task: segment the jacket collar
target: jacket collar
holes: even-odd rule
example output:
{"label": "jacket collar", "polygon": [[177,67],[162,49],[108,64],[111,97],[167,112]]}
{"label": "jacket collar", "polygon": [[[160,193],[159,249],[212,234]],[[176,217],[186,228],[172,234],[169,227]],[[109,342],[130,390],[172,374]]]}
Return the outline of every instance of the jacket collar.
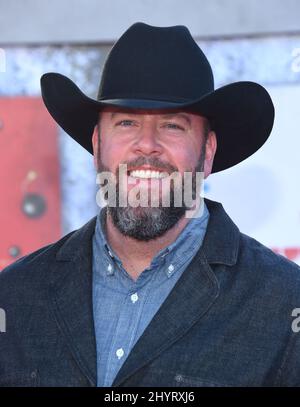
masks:
{"label": "jacket collar", "polygon": [[94,232],[96,216],[85,225],[70,236],[65,238],[65,241],[57,253],[55,263],[51,271],[49,295],[49,303],[58,326],[67,343],[72,354],[79,367],[92,386],[96,386],[96,344],[93,315],[92,292],[92,237]]}
{"label": "jacket collar", "polygon": [[239,246],[240,232],[238,228],[227,214],[224,209],[221,203],[206,199],[205,201],[210,213],[210,217],[205,237],[202,246],[203,251],[209,264],[224,264],[230,266],[236,264],[237,260]]}
{"label": "jacket collar", "polygon": [[[210,213],[210,217],[205,237],[202,246],[169,295],[159,311],[152,320],[126,360],[114,381],[113,386],[117,386],[181,337],[210,308],[217,297],[219,289],[218,282],[209,264],[223,264],[231,266],[236,263],[239,243],[239,231],[224,210],[221,204],[206,199],[206,203]],[[79,367],[92,385],[96,386],[96,345],[93,315],[92,292],[92,241],[96,220],[95,216],[85,225],[70,236],[65,238],[63,243],[56,255],[56,261],[51,278],[50,303],[58,325],[62,332]],[[180,319],[178,315],[178,309],[180,305]]]}
{"label": "jacket collar", "polygon": [[[210,200],[205,197],[205,202],[210,212],[210,216],[205,237],[202,246],[204,253],[209,264],[217,264],[234,265],[237,260],[240,233],[238,228],[227,214],[224,209],[221,203]],[[75,261],[83,255],[87,250],[87,245],[91,240],[94,232],[97,217],[95,217],[71,235],[66,241],[57,253],[56,257],[58,261]]]}

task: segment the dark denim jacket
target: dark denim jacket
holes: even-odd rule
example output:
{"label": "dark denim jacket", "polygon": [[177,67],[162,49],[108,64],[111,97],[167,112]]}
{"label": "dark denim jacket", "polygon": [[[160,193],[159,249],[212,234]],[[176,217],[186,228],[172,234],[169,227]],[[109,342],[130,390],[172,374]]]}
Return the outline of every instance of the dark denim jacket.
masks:
{"label": "dark denim jacket", "polygon": [[[129,355],[114,381],[114,386],[300,386],[300,333],[292,331],[293,309],[300,307],[300,267],[274,253],[253,239],[241,234],[220,204],[206,200],[210,215],[207,232],[202,246],[140,338]],[[16,262],[0,273],[0,307],[6,311],[6,333],[0,333],[0,386],[96,386],[96,347],[93,320],[92,297],[92,239],[96,217],[86,225],[55,243],[39,250]]]}

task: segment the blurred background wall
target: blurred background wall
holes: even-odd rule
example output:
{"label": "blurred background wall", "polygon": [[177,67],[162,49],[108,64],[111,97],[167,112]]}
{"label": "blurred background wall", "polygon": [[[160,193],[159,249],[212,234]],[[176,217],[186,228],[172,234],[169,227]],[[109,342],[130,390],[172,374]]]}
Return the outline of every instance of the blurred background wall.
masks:
{"label": "blurred background wall", "polygon": [[98,212],[95,198],[97,189],[92,156],[78,145],[57,126],[40,103],[40,78],[43,73],[53,71],[67,75],[88,95],[95,98],[105,57],[116,39],[134,22],[141,21],[152,25],[165,26],[180,24],[186,25],[207,56],[213,68],[216,88],[231,82],[246,80],[258,82],[267,88],[275,104],[276,118],[271,137],[259,152],[234,168],[209,177],[205,186],[206,196],[221,202],[242,231],[256,238],[274,250],[300,263],[300,158],[300,2],[296,0],[184,0],[33,0],[0,0],[0,156],[0,186],[1,190],[0,213],[1,240],[0,247],[0,268],[29,251],[49,243],[83,224]]}

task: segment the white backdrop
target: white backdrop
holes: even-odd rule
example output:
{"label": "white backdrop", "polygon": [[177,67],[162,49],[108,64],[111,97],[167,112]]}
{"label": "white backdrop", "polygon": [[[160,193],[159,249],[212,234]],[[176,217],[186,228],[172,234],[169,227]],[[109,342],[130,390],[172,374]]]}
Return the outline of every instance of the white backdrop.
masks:
{"label": "white backdrop", "polygon": [[228,213],[237,224],[241,231],[253,237],[266,245],[300,264],[300,128],[300,85],[272,86],[267,87],[275,106],[275,123],[271,136],[262,148],[255,154],[244,162],[228,170],[210,176],[206,181],[205,192],[206,197],[222,202]]}

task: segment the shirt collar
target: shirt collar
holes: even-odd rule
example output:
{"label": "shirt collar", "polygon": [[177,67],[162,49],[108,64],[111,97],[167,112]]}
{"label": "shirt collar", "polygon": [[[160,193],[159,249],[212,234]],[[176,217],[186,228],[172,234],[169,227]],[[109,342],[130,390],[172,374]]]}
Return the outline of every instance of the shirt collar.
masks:
{"label": "shirt collar", "polygon": [[[175,241],[168,246],[160,250],[153,258],[150,267],[159,266],[162,261],[166,261],[169,267],[164,267],[167,278],[171,277],[177,270],[176,264],[178,265],[183,262],[186,254],[200,239],[202,243],[208,221],[209,215],[208,209],[203,200],[202,199],[203,205],[198,208],[197,213],[187,224],[185,227],[177,237]],[[116,262],[120,265],[122,264],[121,260],[114,252],[107,241],[106,226],[107,206],[101,208],[97,218],[94,237],[96,246],[99,250],[103,250],[108,259]],[[106,272],[107,275],[114,275],[114,267],[109,267]]]}

